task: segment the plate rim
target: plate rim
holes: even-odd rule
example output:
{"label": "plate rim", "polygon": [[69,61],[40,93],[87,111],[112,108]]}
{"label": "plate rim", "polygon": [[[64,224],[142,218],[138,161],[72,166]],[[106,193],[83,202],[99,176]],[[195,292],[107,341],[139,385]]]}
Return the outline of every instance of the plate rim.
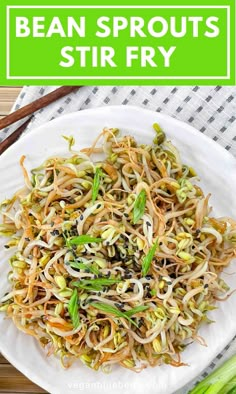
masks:
{"label": "plate rim", "polygon": [[194,127],[188,123],[178,119],[170,115],[155,111],[141,107],[132,105],[126,105],[117,105],[101,106],[93,108],[88,108],[72,112],[67,114],[61,115],[40,125],[36,127],[24,134],[4,152],[0,157],[0,162],[9,152],[14,151],[17,146],[22,142],[26,141],[31,138],[31,134],[39,133],[43,128],[49,124],[56,124],[59,120],[78,116],[85,113],[93,112],[108,111],[112,109],[126,111],[130,109],[133,111],[142,111],[148,114],[156,114],[159,118],[172,120],[178,124],[176,125],[181,125],[190,130],[190,132],[204,140],[213,146],[223,154],[230,160],[236,164],[236,158],[227,150],[218,143],[208,136],[198,130]]}

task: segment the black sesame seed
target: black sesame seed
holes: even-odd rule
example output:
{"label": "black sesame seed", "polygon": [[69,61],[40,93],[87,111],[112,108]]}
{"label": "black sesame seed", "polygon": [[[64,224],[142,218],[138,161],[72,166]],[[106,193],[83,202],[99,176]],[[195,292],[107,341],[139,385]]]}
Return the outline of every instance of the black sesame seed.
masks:
{"label": "black sesame seed", "polygon": [[148,280],[151,280],[152,278],[152,276],[151,275],[147,275],[144,277]]}
{"label": "black sesame seed", "polygon": [[146,224],[149,228],[151,225],[151,223],[150,222],[146,222]]}
{"label": "black sesame seed", "polygon": [[196,233],[198,236],[201,232],[201,230],[200,229],[196,229]]}
{"label": "black sesame seed", "polygon": [[100,296],[101,296],[101,292],[99,291],[97,295]]}
{"label": "black sesame seed", "polygon": [[80,218],[81,222],[84,218],[84,217],[81,213]]}
{"label": "black sesame seed", "polygon": [[168,285],[172,285],[172,282],[171,281],[167,281],[166,284]]}
{"label": "black sesame seed", "polygon": [[72,267],[73,270],[77,272],[80,272],[80,270],[81,269],[77,268]]}
{"label": "black sesame seed", "polygon": [[8,245],[4,245],[5,248],[8,249],[11,247]]}
{"label": "black sesame seed", "polygon": [[126,213],[124,213],[124,215],[126,218],[130,216]]}
{"label": "black sesame seed", "polygon": [[25,241],[28,241],[29,243],[30,239],[31,238],[26,237],[25,236]]}
{"label": "black sesame seed", "polygon": [[123,309],[123,304],[121,303],[115,303],[115,306],[119,309]]}
{"label": "black sesame seed", "polygon": [[97,205],[97,209],[98,209],[103,205],[99,204]]}
{"label": "black sesame seed", "polygon": [[132,278],[132,274],[130,273],[126,274],[124,276],[125,279],[131,279]]}
{"label": "black sesame seed", "polygon": [[55,229],[55,231],[54,229],[51,233],[51,235],[55,236],[59,235],[59,231]]}
{"label": "black sesame seed", "polygon": [[208,288],[210,286],[208,284],[204,284],[204,289]]}

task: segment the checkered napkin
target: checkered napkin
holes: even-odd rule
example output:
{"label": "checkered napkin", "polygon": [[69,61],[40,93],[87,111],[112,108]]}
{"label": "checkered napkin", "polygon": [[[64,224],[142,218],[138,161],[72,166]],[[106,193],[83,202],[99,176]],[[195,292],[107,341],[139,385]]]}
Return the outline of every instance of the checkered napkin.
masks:
{"label": "checkered napkin", "polygon": [[[133,86],[131,87],[104,86],[100,87],[85,87],[61,99],[55,103],[37,112],[24,133],[28,133],[34,128],[59,116],[88,108],[92,108],[109,105],[134,105],[155,111],[164,113],[172,116],[191,125],[221,145],[232,154],[236,157],[236,87],[208,86],[180,86],[176,87],[172,86]],[[200,381],[215,368],[236,352],[236,336],[207,368],[192,382],[174,394],[187,394],[196,382]],[[13,108],[15,110],[44,95],[55,89],[57,87],[33,86],[29,87],[25,86],[22,90]],[[25,121],[21,121],[16,124],[4,130],[3,134],[1,133],[0,141],[10,134],[18,126]]]}

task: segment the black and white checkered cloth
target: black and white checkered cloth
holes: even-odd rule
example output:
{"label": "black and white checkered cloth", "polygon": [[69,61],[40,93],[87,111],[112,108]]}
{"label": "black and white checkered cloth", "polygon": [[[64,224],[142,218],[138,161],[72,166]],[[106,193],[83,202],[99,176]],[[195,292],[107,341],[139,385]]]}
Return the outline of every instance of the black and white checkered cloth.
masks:
{"label": "black and white checkered cloth", "polygon": [[[61,99],[55,103],[37,112],[35,116],[27,127],[26,133],[46,122],[64,114],[89,108],[109,105],[133,105],[170,115],[191,125],[218,143],[236,157],[236,87],[222,86],[135,86],[128,87],[120,86],[109,86],[93,87],[85,87]],[[187,394],[194,384],[202,379],[227,358],[236,352],[236,336],[227,347],[212,362],[205,371],[189,384],[174,394]],[[13,108],[15,110],[44,95],[55,89],[57,87],[33,86],[29,87],[25,86],[22,90]],[[19,125],[24,122],[21,121],[16,124],[4,130],[5,136],[9,135]],[[1,134],[0,141],[3,139]]]}

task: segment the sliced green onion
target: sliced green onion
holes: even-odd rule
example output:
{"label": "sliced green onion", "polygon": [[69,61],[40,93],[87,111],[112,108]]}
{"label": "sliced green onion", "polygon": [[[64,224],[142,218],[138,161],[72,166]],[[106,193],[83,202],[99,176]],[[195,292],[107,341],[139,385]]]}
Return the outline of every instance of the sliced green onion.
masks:
{"label": "sliced green onion", "polygon": [[[236,355],[228,360],[221,366],[204,379],[191,390],[188,394],[219,394],[228,393],[233,391],[227,391],[223,389],[227,384],[229,382],[236,376]],[[230,390],[234,390],[234,387],[231,387]]]}
{"label": "sliced green onion", "polygon": [[87,265],[83,263],[79,262],[70,262],[70,266],[73,268],[81,270],[81,269],[84,270],[89,270],[89,272],[94,273],[92,274],[98,275],[100,271],[97,268],[90,265]]}
{"label": "sliced green onion", "polygon": [[79,316],[78,303],[78,294],[77,289],[74,289],[68,305],[68,310],[70,317],[72,321],[73,326],[75,329],[79,326],[80,320]]}
{"label": "sliced green onion", "polygon": [[128,320],[129,322],[133,324],[138,328],[138,326],[135,321],[132,320],[126,313],[121,311],[115,307],[112,306],[104,303],[94,303],[96,302],[90,304],[90,305],[99,310],[103,311],[103,312],[112,314],[118,317],[124,318]]}
{"label": "sliced green onion", "polygon": [[131,309],[125,312],[126,315],[130,317],[133,316],[133,315],[138,313],[144,311],[150,307],[148,306],[141,305],[143,306],[138,306]]}
{"label": "sliced green onion", "polygon": [[146,191],[143,189],[138,195],[135,201],[133,211],[133,223],[136,224],[142,217],[145,211],[146,201]]}
{"label": "sliced green onion", "polygon": [[97,238],[87,235],[81,235],[79,236],[73,237],[69,239],[66,240],[67,246],[69,247],[73,245],[82,245],[90,243],[98,243],[104,240],[101,238]]}
{"label": "sliced green onion", "polygon": [[144,258],[142,264],[142,275],[145,276],[146,276],[149,270],[155,253],[157,248],[158,242],[157,240],[153,245],[151,249],[150,249],[148,253]]}
{"label": "sliced green onion", "polygon": [[219,394],[236,394],[236,376],[234,376],[233,379],[232,379],[228,382],[226,384],[220,391]]}
{"label": "sliced green onion", "polygon": [[80,281],[78,281],[72,282],[72,285],[81,289],[92,290],[97,291],[101,291],[103,288],[103,286],[109,286],[120,282],[121,281],[117,279],[101,278],[97,278],[95,279],[83,279]]}
{"label": "sliced green onion", "polygon": [[79,284],[75,284],[75,286],[79,288],[81,290],[85,290],[93,292],[101,292],[103,290],[103,286],[101,285],[93,284],[95,285],[89,285],[89,284],[87,285],[83,283]]}
{"label": "sliced green onion", "polygon": [[94,181],[93,179],[92,194],[92,202],[94,203],[96,201],[98,194],[100,183],[100,178],[102,174],[102,170],[100,168],[96,168],[95,172]]}

